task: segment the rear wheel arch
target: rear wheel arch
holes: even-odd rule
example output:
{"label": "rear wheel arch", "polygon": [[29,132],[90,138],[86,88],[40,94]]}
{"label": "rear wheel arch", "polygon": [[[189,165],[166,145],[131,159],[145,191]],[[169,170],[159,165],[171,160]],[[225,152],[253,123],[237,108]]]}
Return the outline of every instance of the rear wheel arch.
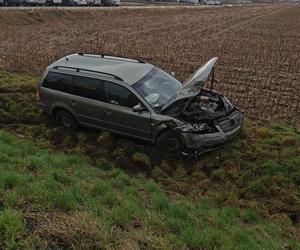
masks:
{"label": "rear wheel arch", "polygon": [[51,115],[55,118],[56,115],[59,110],[60,112],[60,110],[68,112],[73,115],[76,120],[77,120],[77,118],[73,111],[68,108],[63,106],[58,105],[54,107],[53,107],[51,111]]}
{"label": "rear wheel arch", "polygon": [[54,107],[52,110],[51,114],[54,119],[56,119],[56,116],[59,111],[64,111],[70,113],[74,118],[79,125],[79,122],[75,114],[70,109],[60,106],[56,106],[58,107]]}
{"label": "rear wheel arch", "polygon": [[[76,117],[73,113],[66,109],[65,108],[57,107],[57,108],[53,110],[53,115],[56,121],[64,127],[70,129],[74,131],[77,131],[79,128],[79,123]],[[66,122],[70,124],[67,125],[65,124]]]}

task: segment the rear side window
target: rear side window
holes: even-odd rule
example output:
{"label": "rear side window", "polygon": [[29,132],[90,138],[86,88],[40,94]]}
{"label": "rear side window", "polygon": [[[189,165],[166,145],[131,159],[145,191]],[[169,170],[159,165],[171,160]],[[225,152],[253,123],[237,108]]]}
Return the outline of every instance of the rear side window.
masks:
{"label": "rear side window", "polygon": [[112,104],[119,105],[125,107],[132,108],[140,102],[139,100],[131,91],[124,87],[110,82],[108,83],[107,81],[106,85],[107,97],[108,100],[106,101]]}
{"label": "rear side window", "polygon": [[72,77],[71,75],[63,74],[59,73],[49,72],[46,77],[42,85],[43,87],[55,90],[60,91],[67,93],[71,93],[73,92],[72,85]]}
{"label": "rear side window", "polygon": [[98,79],[88,78],[86,77],[76,76],[75,75],[73,85],[74,83],[74,95],[75,95],[95,100],[102,101],[104,102],[105,100],[104,82]]}

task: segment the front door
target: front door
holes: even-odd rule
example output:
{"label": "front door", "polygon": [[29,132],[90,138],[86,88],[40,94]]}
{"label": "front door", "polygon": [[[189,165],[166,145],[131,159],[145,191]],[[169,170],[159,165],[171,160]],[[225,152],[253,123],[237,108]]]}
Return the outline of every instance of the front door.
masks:
{"label": "front door", "polygon": [[110,82],[105,84],[107,96],[106,94],[107,101],[105,105],[104,113],[106,124],[107,129],[127,135],[129,135],[140,138],[151,140],[150,113],[145,107],[144,111],[138,112],[133,112],[133,107],[139,103],[141,103],[139,99],[130,90],[125,87],[118,84],[112,83]]}

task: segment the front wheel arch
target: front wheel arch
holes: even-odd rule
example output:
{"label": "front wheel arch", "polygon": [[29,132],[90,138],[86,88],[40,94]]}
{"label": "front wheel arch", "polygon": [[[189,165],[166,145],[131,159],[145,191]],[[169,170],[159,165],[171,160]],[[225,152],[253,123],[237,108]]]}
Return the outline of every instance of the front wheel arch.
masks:
{"label": "front wheel arch", "polygon": [[159,139],[165,136],[169,136],[169,135],[173,136],[178,139],[179,143],[179,147],[175,150],[182,150],[185,146],[184,140],[183,139],[180,133],[170,128],[166,128],[162,130],[157,134],[157,135],[155,139],[155,145],[158,147],[160,147],[159,143]]}

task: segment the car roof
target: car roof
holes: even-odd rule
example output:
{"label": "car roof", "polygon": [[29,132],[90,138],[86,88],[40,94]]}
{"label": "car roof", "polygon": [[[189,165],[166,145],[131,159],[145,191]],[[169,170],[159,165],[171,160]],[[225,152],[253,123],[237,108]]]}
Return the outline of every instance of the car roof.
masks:
{"label": "car roof", "polygon": [[111,76],[119,80],[123,80],[127,84],[131,85],[135,83],[139,80],[143,78],[146,74],[150,72],[154,66],[148,63],[137,60],[127,58],[111,56],[104,55],[84,54],[79,53],[66,56],[62,58],[50,65],[49,65],[47,69],[60,68],[58,67],[66,68],[79,69],[95,73],[97,72]]}

